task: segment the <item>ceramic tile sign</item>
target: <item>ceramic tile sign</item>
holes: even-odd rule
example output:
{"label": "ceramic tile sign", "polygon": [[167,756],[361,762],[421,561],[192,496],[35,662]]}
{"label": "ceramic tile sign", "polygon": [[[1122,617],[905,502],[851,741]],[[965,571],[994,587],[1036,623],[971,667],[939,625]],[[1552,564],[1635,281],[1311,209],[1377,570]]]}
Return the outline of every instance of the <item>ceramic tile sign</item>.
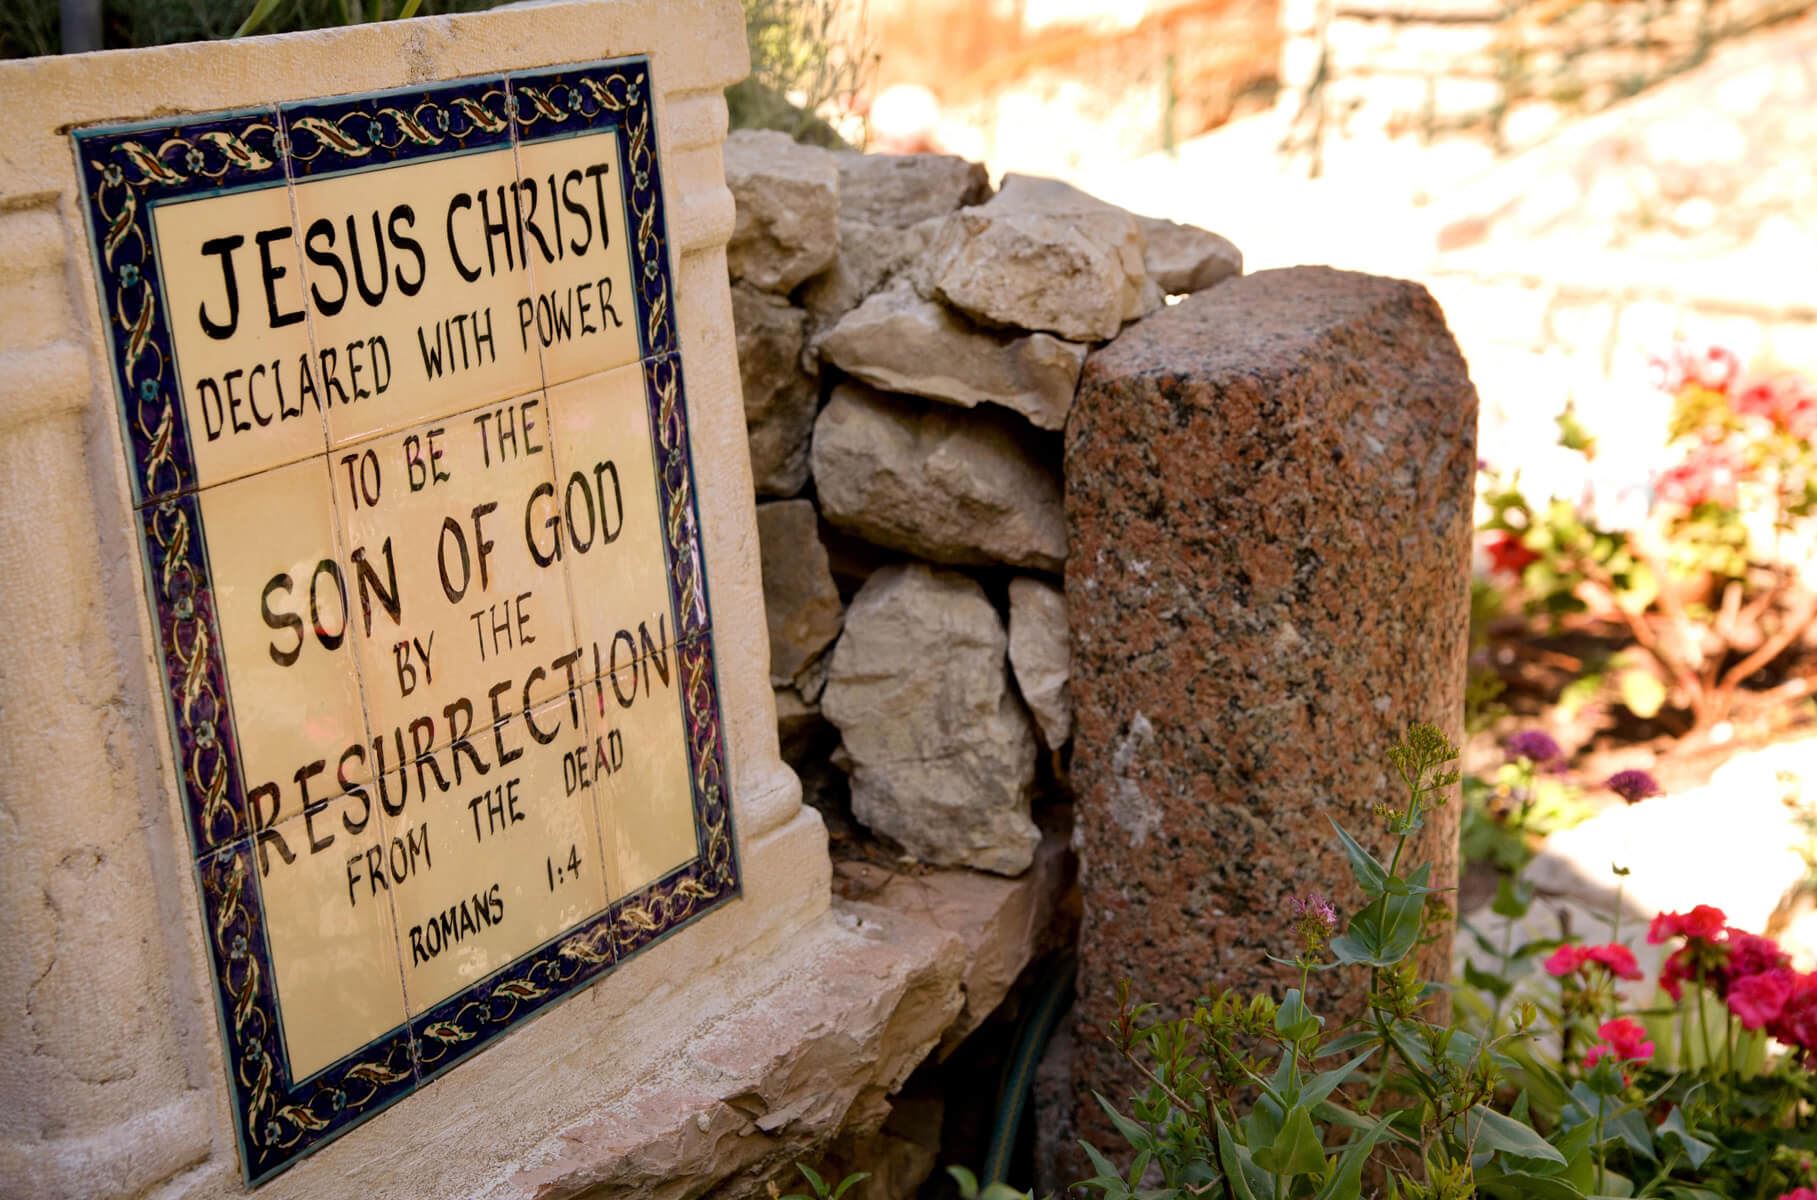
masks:
{"label": "ceramic tile sign", "polygon": [[202,900],[245,1175],[255,1183],[400,1098],[627,957],[739,892],[668,259],[647,60],[630,59],[74,133],[110,344],[179,780]]}

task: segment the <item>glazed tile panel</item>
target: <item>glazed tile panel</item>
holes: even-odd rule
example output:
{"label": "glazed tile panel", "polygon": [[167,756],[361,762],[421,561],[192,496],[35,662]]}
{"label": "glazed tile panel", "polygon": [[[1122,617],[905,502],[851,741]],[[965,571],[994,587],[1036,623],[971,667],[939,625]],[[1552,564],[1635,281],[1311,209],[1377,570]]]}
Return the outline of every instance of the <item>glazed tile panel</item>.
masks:
{"label": "glazed tile panel", "polygon": [[647,60],[635,58],[75,133],[164,678],[167,712],[211,954],[242,1163],[249,1182],[260,1182],[739,890],[669,262]]}

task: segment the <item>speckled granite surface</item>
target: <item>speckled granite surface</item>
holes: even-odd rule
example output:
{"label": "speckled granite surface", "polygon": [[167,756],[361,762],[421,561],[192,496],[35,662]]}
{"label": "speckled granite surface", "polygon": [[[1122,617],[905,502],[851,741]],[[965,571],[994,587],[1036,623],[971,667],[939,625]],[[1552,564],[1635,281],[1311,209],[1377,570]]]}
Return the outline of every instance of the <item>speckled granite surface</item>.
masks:
{"label": "speckled granite surface", "polygon": [[[1358,899],[1326,819],[1335,816],[1373,847],[1387,840],[1371,806],[1392,796],[1384,753],[1408,720],[1426,719],[1459,736],[1464,682],[1476,395],[1439,309],[1420,285],[1321,268],[1297,268],[1236,278],[1144,320],[1090,359],[1066,434],[1067,596],[1072,629],[1079,834],[1085,900],[1076,1067],[1082,1134],[1107,1142],[1088,1088],[1127,1096],[1130,1076],[1096,1032],[1115,1011],[1115,983],[1129,978],[1137,998],[1180,1010],[1209,986],[1286,984],[1263,955],[1293,953],[1287,897],[1316,887],[1333,892],[1342,912]],[[1455,878],[1456,798],[1426,831],[1444,885]],[[1359,972],[1325,975],[1323,1001],[1356,1000],[1368,983]]]}

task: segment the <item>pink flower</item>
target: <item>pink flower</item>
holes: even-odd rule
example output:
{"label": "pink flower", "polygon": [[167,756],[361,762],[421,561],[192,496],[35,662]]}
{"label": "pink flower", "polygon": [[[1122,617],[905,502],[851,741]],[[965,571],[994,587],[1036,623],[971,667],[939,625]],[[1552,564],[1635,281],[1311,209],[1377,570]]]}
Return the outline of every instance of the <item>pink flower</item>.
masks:
{"label": "pink flower", "polygon": [[1769,1033],[1780,1042],[1800,1048],[1808,1054],[1817,1048],[1817,976],[1802,974],[1796,976],[1791,994],[1786,1000],[1778,1016],[1768,1026]]}
{"label": "pink flower", "polygon": [[1676,395],[1688,380],[1688,368],[1686,351],[1682,344],[1674,345],[1668,356],[1649,356],[1649,375],[1651,384],[1666,395]]}
{"label": "pink flower", "polygon": [[1777,1200],[1817,1200],[1817,1189],[1806,1187],[1799,1187],[1789,1192],[1783,1193]]}
{"label": "pink flower", "polygon": [[1680,936],[1695,940],[1711,941],[1726,928],[1726,916],[1721,910],[1709,905],[1698,905],[1687,913],[1661,913],[1654,918],[1649,928],[1648,944],[1661,944],[1673,937]]}
{"label": "pink flower", "polygon": [[1789,966],[1790,958],[1773,939],[1732,928],[1727,929],[1724,943],[1728,951],[1727,960],[1721,971],[1725,984]]}
{"label": "pink flower", "polygon": [[1594,946],[1564,945],[1555,950],[1543,963],[1544,969],[1554,977],[1563,978],[1571,975],[1590,965],[1600,966],[1615,978],[1634,981],[1644,978],[1633,953],[1627,946],[1616,943]]}
{"label": "pink flower", "polygon": [[1618,1018],[1602,1024],[1598,1030],[1599,1036],[1614,1048],[1622,1059],[1630,1061],[1643,1061],[1651,1059],[1655,1051],[1655,1045],[1647,1039],[1644,1027],[1630,1018]]}
{"label": "pink flower", "polygon": [[1708,346],[1699,353],[1691,357],[1687,363],[1688,373],[1702,386],[1712,391],[1725,392],[1740,376],[1741,366],[1739,359],[1733,351],[1721,346]]}
{"label": "pink flower", "polygon": [[1333,906],[1320,892],[1314,891],[1303,897],[1289,897],[1288,908],[1298,922],[1304,924],[1309,922],[1323,928],[1327,934],[1336,930],[1338,920]]}
{"label": "pink flower", "polygon": [[1544,969],[1552,976],[1562,978],[1570,975],[1579,970],[1587,959],[1585,948],[1574,944],[1559,946],[1544,962]]}
{"label": "pink flower", "polygon": [[1314,891],[1303,897],[1289,897],[1287,907],[1295,919],[1297,932],[1305,955],[1309,957],[1323,952],[1339,923],[1335,909],[1321,893]]}
{"label": "pink flower", "polygon": [[1689,964],[1690,956],[1689,947],[1681,947],[1670,955],[1663,963],[1659,981],[1660,987],[1675,1001],[1681,999],[1683,982],[1692,978],[1694,974]]}
{"label": "pink flower", "polygon": [[1792,437],[1808,439],[1817,434],[1817,394],[1805,381],[1793,376],[1783,376],[1772,379],[1753,381],[1737,395],[1734,405],[1738,412],[1766,419]]}
{"label": "pink flower", "polygon": [[1597,1031],[1601,1041],[1590,1049],[1585,1061],[1586,1067],[1592,1067],[1605,1056],[1624,1062],[1645,1062],[1653,1057],[1656,1047],[1646,1036],[1646,1031],[1639,1023],[1629,1018],[1618,1018],[1602,1024]]}
{"label": "pink flower", "polygon": [[1745,1028],[1751,1031],[1763,1029],[1779,1018],[1798,983],[1796,973],[1784,966],[1738,979],[1728,991],[1727,1004]]}
{"label": "pink flower", "polygon": [[1706,443],[1692,450],[1683,462],[1665,471],[1657,481],[1656,491],[1661,500],[1690,509],[1707,503],[1734,508],[1738,497],[1737,489],[1746,466],[1737,450],[1725,445]]}
{"label": "pink flower", "polygon": [[1617,943],[1587,947],[1586,954],[1587,960],[1602,966],[1614,977],[1631,981],[1638,981],[1645,978],[1631,949],[1625,945]]}

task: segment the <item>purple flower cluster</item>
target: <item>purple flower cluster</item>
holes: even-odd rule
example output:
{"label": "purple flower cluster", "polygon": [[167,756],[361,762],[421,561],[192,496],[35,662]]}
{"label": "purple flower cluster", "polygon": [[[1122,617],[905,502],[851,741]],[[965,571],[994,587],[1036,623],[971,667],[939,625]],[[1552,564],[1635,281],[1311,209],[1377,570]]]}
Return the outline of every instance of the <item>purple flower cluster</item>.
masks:
{"label": "purple flower cluster", "polygon": [[1563,750],[1551,735],[1542,730],[1531,729],[1517,732],[1508,738],[1505,744],[1505,751],[1510,759],[1528,761],[1537,766],[1549,766],[1564,759]]}
{"label": "purple flower cluster", "polygon": [[1645,771],[1637,769],[1619,771],[1607,780],[1605,786],[1631,805],[1648,798],[1662,794],[1662,790],[1655,778]]}

